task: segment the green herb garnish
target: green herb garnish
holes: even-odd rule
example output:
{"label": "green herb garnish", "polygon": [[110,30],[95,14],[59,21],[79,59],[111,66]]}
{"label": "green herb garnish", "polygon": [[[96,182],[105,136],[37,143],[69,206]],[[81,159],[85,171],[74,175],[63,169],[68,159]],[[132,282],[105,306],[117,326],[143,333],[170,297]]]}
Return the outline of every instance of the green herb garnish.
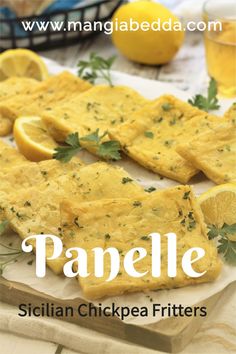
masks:
{"label": "green herb garnish", "polygon": [[87,135],[84,137],[80,138],[81,141],[86,141],[94,143],[96,145],[98,145],[103,138],[108,134],[107,131],[105,132],[100,136],[99,135],[99,129],[96,129],[96,131],[92,133]]}
{"label": "green herb garnish", "polygon": [[4,221],[0,223],[0,235],[2,235],[5,231],[8,225],[9,224],[7,220],[4,220]]}
{"label": "green herb garnish", "polygon": [[133,181],[134,180],[129,177],[123,177],[122,180],[122,184],[124,184],[128,183],[133,182]]}
{"label": "green herb garnish", "polygon": [[231,225],[227,225],[225,222],[221,228],[218,228],[214,225],[210,225],[207,227],[211,230],[208,233],[209,240],[210,239],[212,239],[218,236],[227,237],[228,234],[235,234],[236,232],[236,223]]}
{"label": "green herb garnish", "polygon": [[78,133],[72,133],[66,138],[65,143],[69,146],[64,146],[58,147],[55,149],[55,153],[53,154],[53,158],[62,162],[65,163],[69,162],[74,156],[78,154],[79,150],[80,152],[82,148],[80,144],[79,137]]}
{"label": "green herb garnish", "polygon": [[172,106],[170,103],[165,103],[162,105],[162,109],[165,111],[167,111],[171,110]]}
{"label": "green herb garnish", "polygon": [[174,142],[174,140],[166,140],[165,142],[164,140],[164,145],[169,148],[171,147]]}
{"label": "green herb garnish", "polygon": [[171,121],[170,119],[169,125],[172,126],[176,124],[176,121],[177,123],[175,116],[174,119],[173,117]]}
{"label": "green herb garnish", "polygon": [[205,97],[200,94],[195,95],[193,98],[188,100],[188,104],[189,103],[194,106],[207,112],[211,110],[218,110],[220,107],[219,102],[217,96],[217,86],[216,82],[212,77],[211,79],[208,88],[208,93],[207,97]]}
{"label": "green herb garnish", "polygon": [[[5,267],[9,264],[13,262],[16,262],[20,256],[21,257],[24,254],[22,250],[21,249],[12,247],[12,243],[10,243],[7,245],[0,243],[0,246],[7,250],[2,253],[0,253],[0,275],[2,274]],[[8,221],[6,220],[5,220],[1,223],[0,224],[0,235],[2,235],[6,229],[8,225]]]}
{"label": "green herb garnish", "polygon": [[139,201],[134,201],[133,206],[136,207],[141,207],[142,205],[143,204]]}
{"label": "green herb garnish", "polygon": [[150,237],[148,236],[143,236],[142,235],[141,240],[145,240],[146,241],[150,240]]}
{"label": "green herb garnish", "polygon": [[[196,219],[195,221],[193,213],[192,211],[188,213],[189,214],[183,217],[185,218],[180,221],[180,224],[183,226],[187,228],[187,230],[191,232],[192,230],[196,228]],[[179,212],[179,216],[182,216],[183,214],[182,210],[180,211]]]}
{"label": "green herb garnish", "polygon": [[217,247],[218,249],[218,253],[221,253],[227,262],[233,265],[236,265],[236,241],[234,241],[230,239],[230,235],[236,235],[236,223],[231,225],[224,223],[222,227],[220,228],[219,228],[214,225],[208,225],[209,230],[208,234],[208,238],[211,239],[218,238],[218,243],[219,243]]}
{"label": "green herb garnish", "polygon": [[56,148],[54,153],[53,158],[65,163],[69,161],[83,149],[80,142],[85,141],[89,142],[94,145],[97,150],[97,155],[105,159],[117,160],[121,159],[120,152],[120,145],[118,141],[111,141],[101,142],[101,140],[107,135],[107,131],[100,136],[99,135],[99,128],[96,131],[86,136],[79,138],[78,133],[73,133],[68,136],[65,142],[69,146],[61,146]]}
{"label": "green herb garnish", "polygon": [[149,131],[145,131],[144,134],[147,138],[153,139],[154,135],[153,132]]}
{"label": "green herb garnish", "polygon": [[120,145],[118,141],[106,141],[99,145],[98,151],[98,155],[103,158],[105,159],[114,160],[119,160],[121,159],[120,150],[121,149]]}
{"label": "green herb garnish", "polygon": [[194,220],[190,221],[189,222],[187,228],[188,231],[191,231],[196,228],[196,221]]}
{"label": "green herb garnish", "polygon": [[183,198],[185,200],[189,199],[190,193],[190,191],[188,191],[184,193]]}
{"label": "green herb garnish", "polygon": [[94,143],[94,146],[97,150],[97,155],[105,159],[113,160],[117,160],[121,159],[120,150],[121,149],[120,145],[118,141],[112,141],[101,142],[104,137],[109,133],[107,132],[103,133],[100,137],[99,134],[99,129],[98,129],[93,133],[88,135],[80,139],[80,140],[89,142]]}
{"label": "green herb garnish", "polygon": [[146,189],[145,188],[145,192],[151,193],[152,192],[156,190],[156,188],[152,186],[150,187]]}
{"label": "green herb garnish", "polygon": [[113,86],[112,83],[111,77],[110,70],[117,56],[113,56],[107,59],[105,59],[95,53],[91,53],[88,61],[83,60],[79,61],[77,65],[78,69],[78,76],[85,80],[89,81],[90,83],[94,84],[97,79],[101,78],[105,80],[110,86]]}

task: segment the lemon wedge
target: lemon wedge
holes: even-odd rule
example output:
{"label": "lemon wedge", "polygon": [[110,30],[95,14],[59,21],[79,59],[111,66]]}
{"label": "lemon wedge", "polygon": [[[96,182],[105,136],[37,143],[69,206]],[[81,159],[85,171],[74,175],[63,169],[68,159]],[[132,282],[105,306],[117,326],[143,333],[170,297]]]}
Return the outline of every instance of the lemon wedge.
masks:
{"label": "lemon wedge", "polygon": [[224,224],[231,225],[236,223],[236,183],[226,183],[228,184],[223,184],[212,188],[206,192],[201,195],[198,199],[201,208],[204,215],[205,220],[206,224],[210,225],[214,225],[220,229]]}
{"label": "lemon wedge", "polygon": [[48,77],[48,71],[46,66],[42,59],[37,54],[30,50],[26,49],[11,49],[13,50],[8,50],[4,52],[0,56],[0,81],[4,80],[11,77],[27,77],[35,79],[41,81]]}
{"label": "lemon wedge", "polygon": [[43,123],[40,117],[33,116],[31,117],[22,117],[18,118],[15,122],[13,131],[15,140],[19,150],[27,159],[37,162],[42,160],[51,159],[54,153],[54,149],[58,146],[49,134],[46,127]]}

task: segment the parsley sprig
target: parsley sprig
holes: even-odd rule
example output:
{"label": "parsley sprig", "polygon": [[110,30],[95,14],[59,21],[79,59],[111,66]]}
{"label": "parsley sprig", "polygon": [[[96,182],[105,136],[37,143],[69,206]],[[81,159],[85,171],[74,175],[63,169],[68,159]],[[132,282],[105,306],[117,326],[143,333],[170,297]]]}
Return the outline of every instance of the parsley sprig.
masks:
{"label": "parsley sprig", "polygon": [[[4,269],[8,264],[13,262],[17,260],[19,257],[23,255],[23,251],[21,249],[12,247],[12,244],[6,245],[0,242],[0,246],[5,249],[4,250],[3,253],[1,251],[0,256],[0,275],[2,274]],[[8,221],[6,220],[4,220],[4,221],[0,223],[0,236],[3,234],[6,229],[8,225]]]}
{"label": "parsley sprig", "polygon": [[65,141],[65,143],[68,145],[66,146],[57,147],[53,156],[53,158],[59,160],[64,163],[66,163],[70,161],[73,157],[74,156],[78,154],[78,152],[82,150],[82,148],[80,144],[79,137],[78,133],[69,134]]}
{"label": "parsley sprig", "polygon": [[236,237],[236,223],[231,225],[224,223],[222,227],[220,228],[219,228],[214,225],[208,225],[209,230],[208,235],[209,239],[219,238],[218,239],[218,253],[221,253],[227,262],[233,265],[236,265],[236,241],[232,240],[232,236],[235,235]]}
{"label": "parsley sprig", "polygon": [[116,58],[117,57],[113,56],[107,59],[105,59],[95,53],[91,53],[88,61],[83,60],[79,61],[77,65],[78,69],[78,76],[85,80],[89,81],[90,83],[94,84],[97,79],[101,78],[105,80],[110,86],[113,86],[111,77],[110,70]]}
{"label": "parsley sprig", "polygon": [[108,131],[104,132],[100,137],[99,134],[99,129],[96,129],[96,131],[82,138],[79,140],[91,142],[97,150],[97,155],[105,159],[113,160],[117,160],[121,159],[120,150],[121,149],[120,145],[118,141],[112,141],[114,140],[102,142],[103,138],[108,135]]}
{"label": "parsley sprig", "polygon": [[0,236],[3,234],[6,229],[8,225],[8,222],[9,221],[5,220],[1,222],[0,225]]}
{"label": "parsley sprig", "polygon": [[207,97],[205,97],[200,94],[195,95],[193,98],[188,100],[188,103],[201,109],[207,112],[208,112],[211,110],[218,110],[220,107],[219,102],[217,96],[217,86],[216,82],[212,77],[211,79],[208,88],[208,93]]}
{"label": "parsley sprig", "polygon": [[79,139],[79,133],[73,133],[68,136],[65,142],[68,146],[61,146],[56,148],[54,153],[53,158],[59,160],[64,163],[69,162],[73,156],[77,155],[83,148],[81,145],[81,141],[85,141],[90,142],[92,147],[96,148],[98,156],[104,159],[111,160],[117,160],[121,159],[120,151],[121,147],[118,141],[112,141],[114,140],[102,142],[102,140],[109,132],[105,132],[101,135],[99,135],[99,128],[96,131]]}

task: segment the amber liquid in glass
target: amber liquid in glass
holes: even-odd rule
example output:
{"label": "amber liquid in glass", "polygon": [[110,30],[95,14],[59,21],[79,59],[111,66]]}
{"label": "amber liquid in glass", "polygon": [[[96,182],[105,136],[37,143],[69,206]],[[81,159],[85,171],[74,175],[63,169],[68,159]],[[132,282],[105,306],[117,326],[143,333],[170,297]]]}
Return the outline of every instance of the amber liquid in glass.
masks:
{"label": "amber liquid in glass", "polygon": [[236,20],[234,21],[222,22],[222,31],[209,31],[205,33],[205,40],[206,58],[208,70],[209,75],[215,79],[217,83],[218,87],[218,91],[224,96],[231,97],[236,97]]}

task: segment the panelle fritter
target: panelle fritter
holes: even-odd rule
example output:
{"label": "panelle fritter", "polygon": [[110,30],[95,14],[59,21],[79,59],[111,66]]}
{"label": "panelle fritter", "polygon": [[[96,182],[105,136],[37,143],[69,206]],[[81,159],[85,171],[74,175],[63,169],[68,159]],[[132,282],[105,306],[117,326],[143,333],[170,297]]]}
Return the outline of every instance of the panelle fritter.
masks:
{"label": "panelle fritter", "polygon": [[180,145],[177,149],[178,153],[180,154],[197,168],[204,172],[207,177],[217,184],[220,184],[228,182],[236,182],[236,123],[235,119],[225,121],[225,122],[210,131],[205,133],[185,144]]}
{"label": "panelle fritter", "polygon": [[[189,186],[180,186],[169,189],[152,193],[147,197],[103,200],[78,204],[66,200],[61,205],[61,221],[64,245],[68,248],[73,247],[82,247],[88,252],[88,270],[91,274],[86,278],[79,277],[79,282],[86,297],[93,299],[122,294],[126,292],[132,292],[163,289],[168,289],[212,281],[216,279],[221,269],[221,262],[218,257],[216,247],[208,239],[202,213]],[[146,275],[140,278],[131,277],[125,271],[121,260],[120,272],[116,278],[110,282],[106,281],[110,271],[110,258],[108,254],[104,261],[104,277],[98,278],[94,276],[94,259],[92,250],[95,246],[104,248],[113,247],[118,248],[121,259],[133,247],[145,247],[148,253],[146,257],[139,261],[135,266],[140,273],[149,271]],[[162,235],[171,232],[177,233],[177,276],[173,278],[167,277],[167,237],[162,237],[161,260],[161,277],[153,277],[150,272],[152,260],[151,249],[151,240],[148,235],[156,231]],[[205,256],[193,265],[194,270],[198,272],[206,272],[203,276],[196,278],[188,277],[182,270],[181,262],[183,254],[191,247],[202,247],[205,251]]]}
{"label": "panelle fritter", "polygon": [[[67,165],[67,173],[60,176],[49,179],[45,175],[46,181],[34,187],[28,188],[26,192],[21,191],[8,198],[5,204],[5,215],[12,229],[18,233],[21,238],[25,238],[30,235],[39,234],[53,234],[61,237],[60,216],[59,205],[62,200],[68,198],[72,198],[78,202],[96,200],[104,198],[110,198],[139,196],[145,194],[142,188],[132,180],[128,174],[123,169],[114,167],[105,163],[96,163],[82,168],[76,165],[70,167]],[[61,273],[65,261],[64,254],[62,257],[52,261],[48,261],[48,264],[55,273]],[[49,256],[51,253],[51,246],[48,244],[47,251]]]}
{"label": "panelle fritter", "polygon": [[0,168],[1,166],[0,175],[0,223],[5,219],[5,207],[8,201],[19,193],[26,193],[24,191],[33,187],[37,190],[37,186],[47,184],[60,177],[68,174],[72,171],[75,172],[84,164],[76,157],[69,163],[65,165],[55,160],[48,160],[37,163],[28,161],[15,149],[8,145],[3,143],[0,140]]}
{"label": "panelle fritter", "polygon": [[13,167],[18,166],[24,164],[28,162],[28,160],[14,148],[8,144],[0,140],[0,173],[6,172],[11,170]]}
{"label": "panelle fritter", "polygon": [[[69,133],[78,132],[81,137],[89,134],[99,129],[101,134],[109,130],[113,127],[118,126],[127,121],[132,113],[138,110],[145,105],[148,101],[137,92],[130,88],[122,86],[116,86],[112,87],[103,85],[99,85],[80,95],[78,95],[51,110],[44,111],[42,117],[49,130],[50,134],[58,141],[64,141]],[[96,152],[87,141],[81,141],[82,145],[92,152]]]}
{"label": "panelle fritter", "polygon": [[5,100],[12,98],[17,99],[15,98],[19,95],[25,94],[29,94],[36,88],[39,83],[38,81],[33,79],[27,78],[12,77],[1,82],[0,83],[0,102],[2,102]]}
{"label": "panelle fritter", "polygon": [[191,177],[198,173],[198,169],[188,161],[179,155],[176,151],[176,147],[179,144],[199,135],[203,131],[209,131],[211,127],[219,124],[220,118],[210,115],[172,96],[164,95],[148,104],[142,109],[132,115],[128,122],[119,127],[110,130],[110,137],[119,141],[125,153],[140,164],[149,169],[164,176],[175,180],[182,183],[187,183]]}
{"label": "panelle fritter", "polygon": [[91,84],[65,71],[46,80],[40,83],[33,89],[26,92],[24,91],[15,97],[10,97],[8,100],[0,101],[0,136],[4,136],[11,133],[14,121],[17,117],[27,115],[31,116],[33,115],[40,116],[44,109],[52,109],[52,107],[62,101],[72,97],[74,94],[78,94],[91,88]]}

